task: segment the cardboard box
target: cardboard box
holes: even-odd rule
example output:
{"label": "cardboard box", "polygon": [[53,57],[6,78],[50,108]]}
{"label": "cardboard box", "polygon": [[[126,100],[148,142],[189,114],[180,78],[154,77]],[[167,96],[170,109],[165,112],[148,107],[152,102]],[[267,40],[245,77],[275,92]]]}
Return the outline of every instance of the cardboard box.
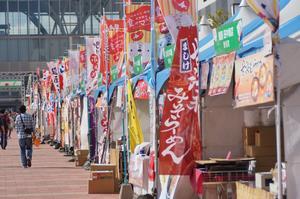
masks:
{"label": "cardboard box", "polygon": [[[243,130],[243,135],[244,145],[248,146],[249,145],[256,145],[255,135],[256,133],[263,134],[263,136],[267,136],[267,138],[271,136],[275,136],[274,138],[276,138],[276,134],[275,126],[265,127],[267,126],[259,126],[255,127],[244,127]],[[268,141],[267,139],[266,141]]]}
{"label": "cardboard box", "polygon": [[88,193],[91,194],[110,194],[114,193],[115,186],[114,183],[114,178],[110,177],[106,177],[108,178],[102,178],[98,180],[89,180],[88,185]]}
{"label": "cardboard box", "polygon": [[236,185],[237,199],[274,199],[274,195],[273,194],[262,189],[250,187],[241,183],[237,182]]}
{"label": "cardboard box", "polygon": [[112,164],[91,164],[90,170],[93,171],[100,171],[107,170],[111,170],[115,171],[116,165]]}
{"label": "cardboard box", "polygon": [[120,166],[119,161],[120,158],[119,151],[118,149],[110,149],[110,163],[114,165],[116,165],[115,174],[116,172],[116,176],[120,181],[120,174],[119,169],[120,171],[119,164]]}
{"label": "cardboard box", "polygon": [[89,150],[86,150],[79,149],[75,150],[75,154],[74,152],[75,156],[88,156],[89,154]]}
{"label": "cardboard box", "polygon": [[253,145],[255,145],[255,130],[258,128],[252,127],[246,127],[244,128],[243,129],[243,140],[244,146]]}
{"label": "cardboard box", "polygon": [[[207,183],[203,184],[203,195],[202,193],[203,198],[208,199],[214,199],[218,198],[227,199],[234,198],[231,196],[235,196],[236,194],[236,187],[235,183],[223,182],[219,182],[217,183]],[[220,186],[221,188],[222,186],[222,191],[218,191]],[[230,193],[232,193],[227,195],[227,190]],[[187,198],[186,196],[184,199]],[[183,194],[185,194],[184,191]]]}
{"label": "cardboard box", "polygon": [[257,188],[261,188],[267,191],[269,190],[269,184],[273,182],[272,179],[272,173],[270,172],[260,172],[255,174],[255,187]]}
{"label": "cardboard box", "polygon": [[107,171],[105,172],[109,171],[113,172],[114,180],[114,187],[115,185],[114,189],[116,193],[117,192],[119,191],[119,180],[117,174],[116,176],[117,170],[116,165],[112,164],[91,164],[90,171],[91,169],[91,174],[95,171]]}
{"label": "cardboard box", "polygon": [[92,173],[91,171],[91,176],[92,180],[99,180],[101,179],[111,177],[109,178],[114,178],[114,172],[112,171],[93,171]]}
{"label": "cardboard box", "polygon": [[246,146],[246,151],[245,155],[252,157],[267,156],[275,156],[276,154],[276,147],[266,147],[250,146]]}
{"label": "cardboard box", "polygon": [[83,166],[87,160],[87,157],[85,157],[75,156],[75,166]]}
{"label": "cardboard box", "polygon": [[275,127],[260,127],[262,128],[258,128],[256,132],[255,130],[255,145],[258,146],[276,146],[276,131]]}
{"label": "cardboard box", "polygon": [[75,150],[75,166],[83,166],[85,162],[86,162],[88,158],[89,150]]}

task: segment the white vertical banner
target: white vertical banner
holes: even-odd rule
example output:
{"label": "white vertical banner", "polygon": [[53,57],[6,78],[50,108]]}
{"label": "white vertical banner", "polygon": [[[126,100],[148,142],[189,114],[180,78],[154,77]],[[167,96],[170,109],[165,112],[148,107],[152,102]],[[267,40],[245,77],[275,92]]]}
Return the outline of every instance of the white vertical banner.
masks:
{"label": "white vertical banner", "polygon": [[100,59],[99,54],[100,56],[100,38],[98,37],[86,37],[86,56],[87,76],[87,84],[86,89],[87,93],[91,93],[89,92],[96,87],[98,82],[98,78]]}
{"label": "white vertical banner", "polygon": [[83,110],[81,119],[80,134],[80,142],[81,144],[80,149],[89,149],[88,135],[89,131],[88,122],[88,102],[87,97],[84,97],[83,100]]}
{"label": "white vertical banner", "polygon": [[80,55],[79,50],[69,50],[69,67],[71,79],[72,88],[73,92],[75,92],[79,86],[79,61]]}

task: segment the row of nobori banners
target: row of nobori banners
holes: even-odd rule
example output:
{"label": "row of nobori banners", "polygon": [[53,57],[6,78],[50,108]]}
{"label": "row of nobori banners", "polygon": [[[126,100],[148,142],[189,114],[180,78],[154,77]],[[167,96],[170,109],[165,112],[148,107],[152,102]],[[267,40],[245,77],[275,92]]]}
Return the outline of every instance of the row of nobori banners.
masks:
{"label": "row of nobori banners", "polygon": [[[182,3],[175,1],[166,1],[158,0],[155,5],[156,55],[158,66],[153,70],[161,70],[165,68],[171,68],[171,74],[168,82],[166,100],[161,128],[160,145],[160,157],[161,173],[186,174],[191,171],[193,161],[200,158],[199,120],[197,111],[198,81],[197,67],[198,59],[198,50],[196,1],[192,0]],[[83,92],[87,95],[92,95],[95,89],[103,85],[108,86],[117,80],[125,76],[132,77],[140,74],[149,68],[154,68],[150,66],[151,50],[151,9],[150,5],[130,4],[125,8],[126,18],[125,22],[121,20],[102,18],[100,25],[100,37],[85,37],[85,44],[78,49],[68,51],[68,56],[53,62],[48,62],[48,69],[43,72],[42,84],[49,113],[54,112],[57,99],[71,98],[75,95]],[[136,110],[131,101],[129,103],[129,131],[131,150],[143,141],[143,137],[136,122]],[[162,165],[169,165],[170,161],[175,163],[171,170]],[[124,61],[124,50],[127,55]],[[133,100],[129,94],[128,100]],[[182,154],[182,149],[187,152]],[[192,125],[190,119],[192,117]]]}
{"label": "row of nobori banners", "polygon": [[[132,4],[125,6],[126,21],[108,19],[103,17],[100,24],[100,37],[85,37],[85,44],[76,50],[69,50],[68,56],[55,62],[48,62],[48,71],[43,72],[43,84],[46,89],[45,98],[49,106],[48,110],[53,111],[53,94],[50,89],[52,84],[58,98],[72,96],[82,91],[89,96],[97,88],[102,85],[108,86],[115,81],[125,76],[129,79],[144,72],[149,68],[156,71],[166,68],[170,68],[170,75],[165,87],[165,98],[162,117],[160,122],[159,135],[159,174],[189,175],[192,170],[195,160],[201,159],[201,148],[198,106],[200,90],[208,89],[208,95],[213,96],[223,94],[227,92],[231,82],[235,62],[235,97],[236,107],[268,102],[274,100],[273,87],[273,71],[274,63],[272,55],[267,56],[258,54],[236,60],[236,51],[241,47],[240,40],[241,31],[239,20],[216,29],[214,36],[216,56],[212,61],[201,63],[200,75],[198,68],[198,40],[196,4],[196,0],[175,0],[169,1],[157,0],[155,4],[155,14],[156,46],[155,50],[157,66],[150,66],[151,50],[151,9],[150,5]],[[129,134],[131,142],[131,150],[143,141],[136,116],[136,110],[130,94],[128,94]],[[124,50],[127,55],[125,61]],[[132,92],[130,87],[127,91]],[[128,86],[125,82],[124,87]]]}

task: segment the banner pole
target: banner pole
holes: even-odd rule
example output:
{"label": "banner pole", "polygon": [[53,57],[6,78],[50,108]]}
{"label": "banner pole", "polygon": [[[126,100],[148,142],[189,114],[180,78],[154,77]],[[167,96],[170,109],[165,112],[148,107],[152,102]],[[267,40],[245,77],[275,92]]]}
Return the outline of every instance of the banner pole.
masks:
{"label": "banner pole", "polygon": [[[123,54],[124,54],[123,59],[123,68],[125,65],[125,70],[124,89],[124,94],[123,113],[123,134],[122,138],[123,146],[123,154],[124,174],[124,178],[123,180],[125,184],[128,184],[128,178],[127,165],[127,161],[129,156],[127,147],[129,146],[128,141],[128,119],[127,100],[127,68],[126,63],[127,58],[126,49],[126,1],[123,1],[123,23],[124,25],[123,29],[124,33]],[[122,71],[122,66],[121,69]]]}
{"label": "banner pole", "polygon": [[[109,72],[107,56],[108,51],[107,38],[107,31],[105,26],[104,28],[104,40],[101,42],[104,42],[104,61],[106,74],[106,91],[107,97],[106,95],[107,107],[107,133],[106,146],[106,150],[107,154],[105,153],[106,154],[106,158],[110,156],[109,150],[110,140],[110,113],[109,96]],[[105,8],[103,8],[103,15],[104,27],[105,25]],[[108,160],[109,162],[109,158],[105,160]]]}
{"label": "banner pole", "polygon": [[154,93],[153,98],[154,96],[153,105],[154,111],[154,116],[153,120],[155,125],[154,130],[154,151],[155,157],[154,164],[155,162],[154,169],[154,176],[153,192],[154,198],[157,198],[158,192],[159,174],[158,176],[159,171],[158,154],[158,130],[157,132],[158,125],[157,108],[156,83],[156,71],[155,52],[155,0],[151,0],[151,49],[151,61],[152,75],[154,86]]}
{"label": "banner pole", "polygon": [[281,155],[281,91],[279,79],[280,75],[281,65],[280,56],[278,50],[278,46],[280,39],[278,31],[277,32],[275,35],[275,46],[274,44],[275,50],[275,58],[277,62],[276,64],[277,66],[276,79],[277,83],[276,104],[276,141],[277,161],[277,165],[278,173],[277,171],[278,183],[278,188],[277,186],[278,192],[278,199],[282,199],[283,198],[282,189],[282,167],[281,162],[282,164]]}

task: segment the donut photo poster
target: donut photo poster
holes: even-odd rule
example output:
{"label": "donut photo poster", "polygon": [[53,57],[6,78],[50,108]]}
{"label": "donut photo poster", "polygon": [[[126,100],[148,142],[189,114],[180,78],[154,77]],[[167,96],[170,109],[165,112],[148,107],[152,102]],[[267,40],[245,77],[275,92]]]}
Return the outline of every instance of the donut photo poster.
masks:
{"label": "donut photo poster", "polygon": [[256,54],[242,58],[236,60],[235,65],[235,81],[236,81],[234,94],[235,98],[235,107],[242,107],[272,102],[274,101],[274,56],[272,55],[265,57],[260,53],[256,53]]}

